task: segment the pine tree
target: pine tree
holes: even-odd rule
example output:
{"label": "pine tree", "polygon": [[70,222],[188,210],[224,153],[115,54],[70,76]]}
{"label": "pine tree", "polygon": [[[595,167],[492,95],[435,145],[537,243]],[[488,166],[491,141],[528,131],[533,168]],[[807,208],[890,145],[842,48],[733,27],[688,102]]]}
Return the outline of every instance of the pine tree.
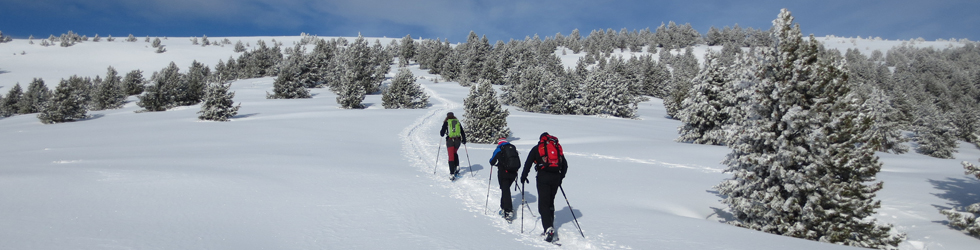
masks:
{"label": "pine tree", "polygon": [[410,35],[406,35],[401,41],[399,48],[399,67],[404,67],[410,64],[410,61],[415,59],[416,53],[416,49],[415,42]]}
{"label": "pine tree", "polygon": [[106,79],[95,85],[95,90],[93,93],[92,110],[96,110],[115,109],[120,108],[124,105],[126,97],[127,97],[122,88],[120,82],[120,78],[117,74],[117,71],[112,67],[108,67]]}
{"label": "pine tree", "polygon": [[38,113],[42,111],[47,103],[51,95],[51,91],[46,86],[43,80],[35,77],[28,87],[28,91],[24,94],[23,98],[19,103],[20,108],[19,113],[24,114]]}
{"label": "pine tree", "polygon": [[245,52],[246,52],[246,49],[243,43],[240,40],[236,42],[234,46],[234,52],[238,53]]}
{"label": "pine tree", "polygon": [[273,87],[273,93],[267,93],[267,99],[290,99],[311,98],[310,92],[305,87],[301,79],[302,78],[303,64],[302,55],[298,56],[294,53],[283,67],[281,72],[275,79]]}
{"label": "pine tree", "polygon": [[125,41],[130,42],[136,42],[137,40],[137,38],[131,34],[129,34],[129,35]]}
{"label": "pine tree", "polygon": [[[949,222],[949,226],[956,228],[966,233],[980,238],[980,203],[975,203],[965,207],[942,210],[939,212],[947,216]],[[961,164],[962,164],[965,170],[965,174],[980,179],[980,167],[964,160]]]}
{"label": "pine tree", "polygon": [[918,146],[916,152],[938,158],[953,159],[953,153],[957,152],[956,147],[956,131],[954,127],[946,114],[941,114],[934,105],[930,103],[926,103],[919,108],[918,118],[915,123],[915,127],[914,131],[916,135],[915,141]]}
{"label": "pine tree", "polygon": [[709,52],[706,56],[706,63],[700,74],[692,80],[693,84],[691,91],[681,104],[681,109],[678,113],[678,118],[685,124],[678,128],[680,135],[677,141],[701,144],[722,145],[726,143],[729,137],[728,133],[725,129],[726,125],[733,123],[731,115],[725,112],[736,105],[735,101],[726,99],[734,97],[731,86],[732,78],[726,65],[713,53]]}
{"label": "pine tree", "polygon": [[144,84],[144,79],[142,75],[142,71],[137,69],[127,73],[121,84],[124,92],[127,96],[138,95],[143,93],[145,87]]}
{"label": "pine tree", "polygon": [[349,109],[360,109],[365,107],[362,104],[366,94],[366,92],[363,85],[351,80],[356,77],[352,71],[343,71],[338,74],[340,83],[337,89],[337,101],[341,106],[342,108]]}
{"label": "pine tree", "polygon": [[469,141],[477,143],[495,143],[497,138],[505,138],[510,136],[511,132],[507,125],[508,110],[503,109],[496,97],[496,93],[488,80],[481,80],[475,85],[471,86],[469,94],[464,101],[465,122],[462,123],[465,124]]}
{"label": "pine tree", "polygon": [[165,68],[155,75],[151,81],[151,85],[146,87],[144,93],[138,97],[137,105],[143,108],[147,111],[153,112],[158,111],[164,111],[170,108],[178,106],[178,104],[187,91],[187,86],[183,75],[179,73],[179,68],[172,61],[169,66]]}
{"label": "pine tree", "polygon": [[155,38],[152,43],[151,46],[151,47],[156,48],[160,47],[162,42],[159,38]]}
{"label": "pine tree", "polygon": [[608,115],[626,118],[635,118],[636,112],[639,101],[638,97],[630,93],[628,85],[622,77],[616,73],[605,70],[594,70],[586,77],[581,94],[583,101],[581,108],[582,114],[589,115]]}
{"label": "pine tree", "polygon": [[789,11],[783,9],[772,25],[777,39],[774,47],[765,50],[766,63],[758,73],[762,80],[753,87],[757,94],[753,95],[747,115],[739,131],[739,138],[730,146],[733,150],[725,161],[732,176],[715,187],[724,198],[723,202],[729,206],[736,219],[731,224],[765,232],[844,245],[874,248],[895,248],[905,235],[890,235],[891,225],[878,224],[872,216],[881,203],[874,200],[875,192],[882,188],[882,182],[872,183],[881,166],[871,148],[859,143],[860,136],[869,126],[857,122],[859,104],[847,88],[847,75],[840,60],[819,58],[820,44],[811,36],[808,42],[804,40]]}
{"label": "pine tree", "polygon": [[868,146],[877,151],[884,152],[892,152],[896,154],[901,154],[908,151],[908,146],[902,144],[908,141],[902,134],[897,123],[891,119],[897,111],[892,107],[890,97],[880,89],[873,88],[870,94],[864,101],[861,107],[861,120],[858,122],[867,123],[871,126],[862,137],[866,138],[863,140]]}
{"label": "pine tree", "polygon": [[235,92],[229,92],[230,83],[210,82],[207,86],[200,111],[198,112],[200,120],[220,121],[229,121],[230,118],[236,116],[241,104],[235,106],[233,100]]}
{"label": "pine tree", "polygon": [[389,86],[385,88],[382,94],[383,106],[387,109],[393,109],[408,108],[412,109],[423,108],[428,105],[428,95],[423,92],[420,85],[416,83],[414,75],[408,69],[400,69],[395,78]]}
{"label": "pine tree", "polygon": [[62,79],[52,95],[50,100],[43,111],[38,114],[38,118],[42,123],[47,124],[76,121],[87,117],[87,102],[84,91],[88,86],[85,80],[77,76],[73,76],[66,80]]}
{"label": "pine tree", "polygon": [[178,104],[183,105],[193,105],[201,102],[205,93],[204,93],[207,86],[207,80],[210,76],[211,72],[209,67],[195,60],[189,68],[184,81],[186,85],[186,92],[181,95],[182,97]]}
{"label": "pine tree", "polygon": [[23,90],[18,83],[8,91],[8,93],[3,99],[0,103],[0,117],[7,117],[18,114],[20,110],[19,105],[23,97]]}

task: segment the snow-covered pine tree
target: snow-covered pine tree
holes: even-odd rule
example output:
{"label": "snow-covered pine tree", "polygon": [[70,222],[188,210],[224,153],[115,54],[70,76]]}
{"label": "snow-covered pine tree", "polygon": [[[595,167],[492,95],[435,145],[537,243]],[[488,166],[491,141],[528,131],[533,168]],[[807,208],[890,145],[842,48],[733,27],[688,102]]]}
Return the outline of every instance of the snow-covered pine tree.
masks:
{"label": "snow-covered pine tree", "polygon": [[953,159],[953,153],[957,152],[956,148],[957,144],[956,130],[946,114],[940,113],[932,103],[926,103],[919,106],[918,117],[914,125],[915,138],[914,139],[917,145],[916,150],[919,153],[938,158]]}
{"label": "snow-covered pine tree", "polygon": [[639,97],[632,94],[629,90],[629,86],[621,76],[613,72],[606,70],[593,70],[586,78],[581,92],[582,100],[580,107],[582,114],[589,115],[608,115],[625,118],[635,118],[639,101]]}
{"label": "snow-covered pine tree", "polygon": [[151,85],[146,87],[144,93],[140,95],[137,105],[150,112],[159,111],[164,111],[170,108],[178,106],[179,101],[181,97],[187,90],[185,80],[183,75],[179,73],[179,69],[174,62],[171,62],[168,67],[164,68],[152,78]]}
{"label": "snow-covered pine tree", "polygon": [[162,42],[159,37],[158,37],[154,39],[151,44],[151,47],[156,48],[160,47]]}
{"label": "snow-covered pine tree", "polygon": [[301,80],[303,76],[304,72],[309,76],[309,70],[305,65],[305,60],[301,51],[299,52],[295,52],[285,61],[285,65],[282,66],[280,74],[275,79],[273,87],[273,93],[267,93],[267,99],[292,99],[311,98],[310,92],[305,88],[305,84]]}
{"label": "snow-covered pine tree", "polygon": [[51,91],[46,86],[44,82],[41,78],[34,78],[32,82],[29,84],[28,89],[25,93],[22,100],[19,103],[20,109],[19,114],[28,114],[41,112],[44,108],[51,96]]}
{"label": "snow-covered pine tree", "polygon": [[895,248],[905,235],[890,235],[891,225],[878,224],[872,216],[881,203],[874,200],[875,192],[881,189],[882,182],[866,184],[873,181],[881,166],[870,147],[862,147],[857,139],[868,126],[855,122],[858,106],[846,85],[847,77],[841,61],[818,58],[820,44],[811,36],[808,42],[804,40],[789,11],[783,9],[772,25],[776,38],[775,47],[765,49],[766,63],[759,74],[761,78],[755,89],[746,120],[740,130],[738,139],[730,146],[733,150],[725,161],[732,176],[715,187],[724,198],[722,202],[729,206],[735,218],[731,224],[765,232],[831,243],[870,248]]}
{"label": "snow-covered pine tree", "polygon": [[723,145],[727,142],[729,135],[724,126],[733,123],[732,118],[726,111],[731,110],[730,106],[736,105],[732,91],[731,84],[734,80],[727,65],[715,53],[709,52],[705,59],[705,66],[698,75],[692,81],[693,85],[688,95],[681,103],[681,108],[678,112],[678,117],[684,124],[678,128],[680,136],[676,140],[680,142],[690,142],[698,144]]}
{"label": "snow-covered pine tree", "polygon": [[471,86],[469,94],[464,101],[464,115],[465,119],[463,123],[466,127],[469,142],[482,143],[495,143],[497,138],[505,138],[510,136],[511,132],[507,125],[508,110],[503,109],[496,97],[496,93],[488,80],[484,79],[479,81],[476,85]]}
{"label": "snow-covered pine tree", "polygon": [[127,96],[122,89],[120,82],[120,78],[117,72],[113,67],[108,67],[106,78],[95,86],[95,91],[93,91],[92,110],[100,110],[121,108],[124,104]]}
{"label": "snow-covered pine tree", "polygon": [[239,40],[235,43],[234,48],[234,52],[238,53],[245,52],[246,52],[246,49],[243,43]]}
{"label": "snow-covered pine tree", "polygon": [[[946,215],[949,222],[949,226],[960,230],[975,237],[980,237],[980,203],[975,203],[965,207],[948,209],[939,211],[943,214]],[[961,164],[962,164],[965,170],[965,174],[980,179],[980,167],[964,160]]]}
{"label": "snow-covered pine tree", "polygon": [[0,102],[0,117],[7,117],[18,114],[20,110],[19,105],[23,96],[23,90],[18,83],[8,91],[8,94]]}
{"label": "snow-covered pine tree", "polygon": [[136,42],[137,40],[137,38],[131,34],[129,34],[129,35],[125,41],[130,42]]}
{"label": "snow-covered pine tree", "polygon": [[356,78],[354,71],[345,70],[345,71],[338,72],[338,79],[339,83],[335,92],[337,93],[337,101],[341,106],[342,108],[349,109],[361,109],[365,107],[362,104],[366,94],[364,89],[364,85],[360,84],[352,79]]}
{"label": "snow-covered pine tree", "polygon": [[214,82],[208,82],[200,112],[198,112],[200,120],[221,121],[229,121],[230,118],[236,115],[240,107],[240,104],[235,106],[233,100],[235,92],[229,92],[230,83]]}
{"label": "snow-covered pine tree", "polygon": [[891,152],[897,154],[901,154],[907,152],[909,148],[903,144],[909,140],[903,136],[898,124],[892,119],[897,111],[891,106],[891,98],[883,91],[876,88],[872,88],[871,92],[867,98],[863,101],[861,108],[861,119],[859,122],[870,124],[870,128],[867,130],[865,135],[862,135],[864,143],[870,144],[868,146],[877,151],[884,152]]}
{"label": "snow-covered pine tree", "polygon": [[194,60],[188,70],[188,74],[184,76],[187,90],[182,95],[181,101],[179,101],[179,105],[193,105],[201,102],[203,98],[207,83],[207,79],[210,77],[211,71],[209,67],[201,63]]}
{"label": "snow-covered pine tree", "polygon": [[402,38],[399,48],[399,67],[404,67],[410,64],[411,60],[414,60],[416,55],[416,49],[415,42],[410,35],[406,35],[406,36]]}
{"label": "snow-covered pine tree", "polygon": [[38,114],[38,118],[42,123],[47,124],[67,122],[83,119],[87,117],[87,101],[84,93],[87,84],[85,80],[77,76],[71,76],[68,80],[62,79],[56,88],[44,110]]}
{"label": "snow-covered pine tree", "polygon": [[142,71],[137,69],[130,72],[126,74],[121,83],[124,92],[127,96],[138,95],[143,93],[145,87],[144,84],[144,79],[142,75]]}
{"label": "snow-covered pine tree", "polygon": [[663,101],[668,114],[672,118],[677,118],[677,113],[681,108],[681,103],[687,96],[691,87],[691,80],[699,73],[699,68],[697,59],[693,54],[693,47],[687,47],[684,54],[672,58],[670,64],[673,69],[669,87],[669,91]]}
{"label": "snow-covered pine tree", "polygon": [[423,108],[428,105],[428,95],[423,92],[421,86],[417,84],[414,75],[407,69],[400,69],[395,78],[389,86],[383,90],[382,94],[383,106],[387,109],[396,109],[407,108],[412,109]]}

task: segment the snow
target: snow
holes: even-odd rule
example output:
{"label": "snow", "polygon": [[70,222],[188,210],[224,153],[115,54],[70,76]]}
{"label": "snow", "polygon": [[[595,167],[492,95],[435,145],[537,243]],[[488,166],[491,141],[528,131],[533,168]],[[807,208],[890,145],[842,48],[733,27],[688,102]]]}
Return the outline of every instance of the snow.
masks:
{"label": "snow", "polygon": [[[469,90],[451,82],[432,82],[436,77],[414,66],[409,68],[430,96],[429,109],[383,110],[380,95],[368,95],[365,110],[339,109],[332,91],[313,88],[311,99],[269,100],[264,95],[272,90],[273,77],[235,81],[231,88],[241,108],[231,122],[207,122],[196,119],[200,106],[181,107],[164,112],[136,113],[135,96],[122,109],[90,112],[93,118],[78,122],[44,125],[32,114],[0,119],[0,240],[6,249],[418,249],[557,248],[541,240],[534,181],[525,187],[529,210],[511,225],[496,215],[499,193],[495,179],[487,187],[493,145],[470,143],[460,153],[464,178],[450,183],[444,154],[435,162],[441,141],[437,133],[445,112],[462,113],[462,102]],[[680,122],[667,119],[661,99],[640,103],[637,119],[526,113],[509,106],[508,127],[515,133],[513,142],[523,154],[533,146],[538,135],[546,131],[560,138],[571,166],[563,187],[568,199],[556,199],[556,223],[564,249],[843,249],[847,247],[763,233],[721,223],[731,219],[712,187],[728,177],[721,162],[729,151],[727,147],[674,143]],[[964,175],[959,162],[980,159],[980,149],[962,142],[954,159],[936,159],[911,152],[903,155],[879,154],[884,165],[877,178],[885,183],[877,197],[883,202],[876,218],[908,234],[900,249],[971,249],[979,240],[948,227],[939,209],[976,203],[980,181]],[[219,61],[237,55],[232,47],[192,46],[188,37],[162,40],[168,51],[158,55],[146,42],[86,42],[67,48],[30,45],[23,39],[0,45],[0,94],[19,82],[24,89],[33,77],[43,77],[49,88],[71,75],[102,76],[111,65],[122,74],[138,68],[148,77],[174,60],[184,73],[194,59],[213,67]],[[280,41],[289,46],[301,37],[231,37],[232,42]],[[857,47],[885,48],[896,44],[860,39]],[[570,212],[574,211],[586,237],[581,237]],[[568,54],[562,60],[574,63],[579,55]],[[932,43],[939,48],[959,43],[918,42]],[[844,38],[829,38],[847,41],[836,46],[856,46]],[[699,57],[709,48],[705,47],[694,50]],[[490,189],[489,209],[483,209]],[[520,204],[520,192],[515,192],[516,204]]]}

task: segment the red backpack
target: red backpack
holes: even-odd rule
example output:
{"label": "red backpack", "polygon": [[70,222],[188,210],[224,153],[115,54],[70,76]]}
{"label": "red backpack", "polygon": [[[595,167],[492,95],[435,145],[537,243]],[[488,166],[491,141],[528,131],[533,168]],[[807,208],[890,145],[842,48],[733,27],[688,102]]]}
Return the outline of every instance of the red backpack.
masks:
{"label": "red backpack", "polygon": [[559,170],[559,162],[563,154],[562,148],[557,137],[547,134],[542,135],[538,144],[538,152],[543,161],[542,165],[540,166],[541,170],[548,169],[558,172]]}

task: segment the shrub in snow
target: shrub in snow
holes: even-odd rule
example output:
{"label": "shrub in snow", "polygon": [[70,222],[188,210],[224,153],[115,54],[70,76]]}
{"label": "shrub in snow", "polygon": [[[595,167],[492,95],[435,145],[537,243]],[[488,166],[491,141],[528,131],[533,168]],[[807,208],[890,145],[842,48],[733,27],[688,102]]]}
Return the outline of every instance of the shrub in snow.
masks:
{"label": "shrub in snow", "polygon": [[389,86],[382,91],[382,96],[383,106],[387,109],[395,109],[408,108],[412,109],[419,108],[425,108],[428,104],[428,96],[422,90],[421,86],[417,84],[414,76],[408,69],[400,69],[395,78]]}
{"label": "shrub in snow", "polygon": [[[943,214],[946,215],[949,221],[949,225],[973,236],[980,237],[980,203],[975,203],[963,208],[958,208],[943,210],[939,211]],[[976,178],[980,179],[980,167],[972,164],[964,160],[962,164],[965,170],[965,174],[976,177]]]}
{"label": "shrub in snow", "polygon": [[495,143],[497,138],[506,137],[510,136],[510,130],[507,126],[506,120],[509,115],[509,111],[503,109],[496,97],[496,93],[488,79],[484,79],[475,85],[471,86],[469,94],[464,101],[465,122],[462,123],[466,125],[467,137],[470,142],[483,143]]}
{"label": "shrub in snow", "polygon": [[95,90],[92,94],[92,110],[100,110],[121,108],[124,104],[127,96],[121,86],[121,80],[116,71],[113,67],[109,67],[107,72],[106,79],[95,85]]}
{"label": "shrub in snow", "polygon": [[47,124],[67,122],[83,119],[87,117],[87,99],[85,91],[88,87],[88,83],[83,79],[77,76],[73,76],[66,80],[62,80],[56,88],[45,108],[38,114],[38,118],[42,123]]}
{"label": "shrub in snow", "polygon": [[8,91],[8,94],[0,102],[0,117],[6,117],[18,114],[20,110],[19,105],[23,96],[23,92],[22,89],[18,83]]}
{"label": "shrub in snow", "polygon": [[151,46],[154,48],[158,48],[160,47],[162,42],[161,42],[160,38],[157,37],[152,41]]}
{"label": "shrub in snow", "polygon": [[131,34],[130,33],[126,40],[124,41],[131,42],[136,42],[137,40],[137,38]]}
{"label": "shrub in snow", "polygon": [[201,109],[198,113],[201,116],[197,117],[202,120],[221,121],[227,121],[232,117],[236,115],[241,105],[234,106],[233,98],[234,96],[234,92],[229,92],[230,84],[227,84],[219,82],[212,82],[207,85],[207,87]]}
{"label": "shrub in snow", "polygon": [[28,89],[19,103],[20,109],[19,114],[28,114],[41,112],[51,96],[51,91],[46,86],[43,80],[35,77],[28,87]]}
{"label": "shrub in snow", "polygon": [[777,41],[774,47],[764,48],[765,63],[758,74],[763,77],[755,86],[745,119],[739,128],[738,139],[731,144],[732,151],[725,161],[732,176],[715,187],[724,198],[735,218],[730,224],[770,233],[845,245],[872,248],[896,248],[905,234],[891,235],[891,225],[877,223],[873,216],[881,201],[874,201],[875,193],[882,188],[882,182],[873,182],[882,165],[871,147],[863,146],[860,136],[870,126],[855,121],[858,117],[859,103],[852,98],[846,83],[846,72],[840,60],[820,57],[820,44],[811,36],[808,42],[803,39],[798,25],[793,25],[790,13],[784,8],[772,25]]}

